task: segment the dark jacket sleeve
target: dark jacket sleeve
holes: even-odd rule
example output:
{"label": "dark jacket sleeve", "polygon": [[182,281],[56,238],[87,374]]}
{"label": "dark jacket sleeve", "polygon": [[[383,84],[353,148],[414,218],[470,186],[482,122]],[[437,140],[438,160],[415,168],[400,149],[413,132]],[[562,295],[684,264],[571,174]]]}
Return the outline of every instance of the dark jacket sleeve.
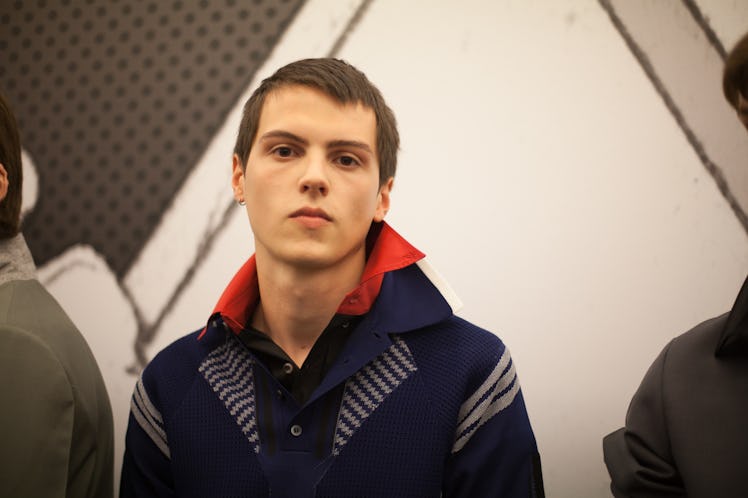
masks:
{"label": "dark jacket sleeve", "polygon": [[489,497],[544,498],[544,492],[538,452],[514,365],[509,356],[508,350],[504,349],[501,360],[492,373],[462,406],[454,446],[446,465],[442,496],[450,498]]}
{"label": "dark jacket sleeve", "polygon": [[632,399],[626,418],[626,426],[605,437],[603,441],[604,459],[611,478],[611,490],[617,498],[636,498],[685,497],[685,491],[670,451],[670,441],[668,435],[666,407],[663,402],[664,390],[663,374],[667,361],[668,352],[672,342],[660,354],[648,370],[640,386]]}
{"label": "dark jacket sleeve", "polygon": [[147,368],[137,383],[133,394],[126,438],[126,447],[123,462],[120,486],[120,498],[170,497],[175,496],[168,441],[163,419],[155,397],[147,390],[149,370]]}

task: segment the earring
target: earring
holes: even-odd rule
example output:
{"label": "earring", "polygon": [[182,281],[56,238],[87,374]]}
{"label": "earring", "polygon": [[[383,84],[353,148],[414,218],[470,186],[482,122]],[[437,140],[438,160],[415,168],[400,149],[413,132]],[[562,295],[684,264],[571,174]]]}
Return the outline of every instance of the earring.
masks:
{"label": "earring", "polygon": [[246,205],[246,201],[243,199],[237,201],[240,206],[244,206]]}

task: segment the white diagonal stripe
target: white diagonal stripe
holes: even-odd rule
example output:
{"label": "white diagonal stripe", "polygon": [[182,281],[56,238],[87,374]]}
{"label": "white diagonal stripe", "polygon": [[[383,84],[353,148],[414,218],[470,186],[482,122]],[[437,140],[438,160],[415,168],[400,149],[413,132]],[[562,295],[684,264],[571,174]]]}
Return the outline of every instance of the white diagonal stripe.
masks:
{"label": "white diagonal stripe", "polygon": [[517,379],[511,389],[492,402],[477,424],[456,440],[451,453],[457,453],[470,439],[475,432],[493,417],[510,405],[514,400],[520,389],[518,380]]}
{"label": "white diagonal stripe", "polygon": [[499,379],[509,363],[511,359],[508,349],[505,349],[499,361],[496,366],[483,383],[468,400],[463,403],[460,409],[458,417],[458,423],[467,417],[477,404],[479,400],[483,398],[494,386]]}
{"label": "white diagonal stripe", "polygon": [[423,258],[416,263],[419,268],[440,293],[452,310],[454,314],[464,305],[456,293],[441,274],[427,261],[427,258]]}
{"label": "white diagonal stripe", "polygon": [[456,433],[460,434],[478,421],[489,410],[489,406],[494,402],[493,398],[495,393],[497,395],[507,388],[516,378],[516,372],[513,362],[508,371],[501,378],[495,387],[492,394],[481,401],[463,421],[458,426]]}
{"label": "white diagonal stripe", "polygon": [[143,406],[148,412],[151,416],[154,419],[160,424],[164,424],[160,413],[155,407],[150,400],[148,396],[144,386],[142,382],[142,377],[140,377],[136,385],[134,394],[139,395],[140,399],[142,402]]}
{"label": "white diagonal stripe", "polygon": [[[137,408],[141,413],[144,419],[163,440],[166,440],[166,434],[162,427],[163,423],[157,410],[153,408],[154,412],[158,415],[158,420],[150,413],[147,405],[151,402],[147,399],[147,395],[143,390],[142,394],[139,387],[142,387],[142,383],[140,386],[136,385],[135,391],[131,399],[131,407]],[[143,398],[144,395],[145,401]]]}
{"label": "white diagonal stripe", "polygon": [[170,451],[166,440],[161,438],[161,436],[154,430],[154,426],[148,422],[133,398],[131,401],[131,412],[139,425],[164,455],[170,460]]}

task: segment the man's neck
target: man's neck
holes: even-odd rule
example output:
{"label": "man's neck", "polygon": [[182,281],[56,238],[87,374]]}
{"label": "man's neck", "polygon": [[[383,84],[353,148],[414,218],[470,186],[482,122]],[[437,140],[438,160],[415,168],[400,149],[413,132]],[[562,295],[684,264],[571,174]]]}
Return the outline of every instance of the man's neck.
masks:
{"label": "man's neck", "polygon": [[260,299],[251,320],[252,326],[268,335],[276,344],[282,348],[297,365],[302,365],[312,347],[335,314],[345,296],[359,284],[365,261],[363,253],[332,268],[317,269],[301,268],[280,264],[258,251],[256,257]]}

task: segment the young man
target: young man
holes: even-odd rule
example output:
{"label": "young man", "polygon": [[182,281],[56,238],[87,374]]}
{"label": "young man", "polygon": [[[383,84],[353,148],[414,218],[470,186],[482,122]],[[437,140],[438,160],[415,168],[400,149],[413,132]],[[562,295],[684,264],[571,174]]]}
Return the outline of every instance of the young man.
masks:
{"label": "young man", "polygon": [[356,68],[334,58],[292,62],[264,81],[246,104],[233,159],[233,189],[236,200],[246,207],[257,250],[227,286],[205,328],[172,344],[153,359],[137,384],[133,399],[122,478],[121,496],[426,497],[526,497],[543,495],[537,449],[509,351],[496,336],[452,315],[455,297],[424,261],[422,255],[383,221],[389,207],[399,140],[394,116],[375,87]]}
{"label": "young man", "polygon": [[85,340],[55,300],[36,280],[33,260],[23,237],[19,232],[22,184],[21,148],[15,120],[4,99],[0,94],[0,376],[3,380],[0,396],[3,405],[0,413],[0,497],[113,497],[113,422],[109,398],[98,366]]}
{"label": "young man", "polygon": [[[670,342],[650,367],[630,404],[624,427],[605,437],[603,441],[605,462],[611,477],[611,490],[616,497],[636,498],[679,497],[699,498],[747,496],[748,483],[745,472],[748,455],[748,432],[745,427],[748,414],[748,279],[746,279],[730,312],[703,322]],[[738,42],[727,58],[723,80],[724,95],[736,111],[741,122],[748,127],[748,84],[748,36]]]}

